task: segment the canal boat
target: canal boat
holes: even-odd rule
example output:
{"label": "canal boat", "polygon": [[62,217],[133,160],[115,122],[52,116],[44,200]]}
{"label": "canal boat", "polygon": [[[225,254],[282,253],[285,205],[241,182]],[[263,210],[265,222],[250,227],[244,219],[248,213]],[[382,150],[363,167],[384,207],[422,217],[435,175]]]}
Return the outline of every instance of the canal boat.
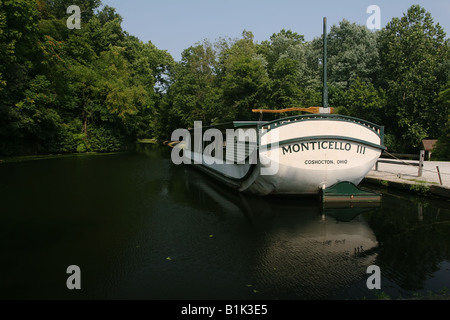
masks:
{"label": "canal boat", "polygon": [[[340,115],[320,113],[323,108],[317,108],[318,113],[288,117],[272,121],[237,121],[221,125],[191,130],[190,146],[185,143],[178,144],[175,148],[184,149],[173,152],[182,152],[186,164],[191,164],[213,177],[231,187],[243,192],[259,195],[308,195],[324,193],[339,184],[349,184],[357,186],[375,165],[384,149],[384,127],[356,118]],[[216,133],[214,142],[196,139],[196,136],[205,137],[211,129]],[[349,197],[354,198],[358,191],[351,191]],[[220,140],[219,132],[225,137]],[[195,140],[200,141],[196,147]]]}
{"label": "canal boat", "polygon": [[[384,127],[357,118],[334,114],[334,109],[328,106],[327,71],[327,34],[326,19],[324,17],[323,102],[321,107],[295,108],[276,110],[256,109],[252,111],[261,115],[258,121],[238,121],[205,128],[200,124],[196,124],[175,148],[173,155],[183,154],[184,163],[192,164],[223,183],[242,192],[265,196],[270,195],[307,195],[320,194],[324,200],[339,201],[380,201],[380,195],[358,189],[357,186],[375,165],[384,149]],[[300,112],[306,113],[269,121],[262,121],[264,114]]]}

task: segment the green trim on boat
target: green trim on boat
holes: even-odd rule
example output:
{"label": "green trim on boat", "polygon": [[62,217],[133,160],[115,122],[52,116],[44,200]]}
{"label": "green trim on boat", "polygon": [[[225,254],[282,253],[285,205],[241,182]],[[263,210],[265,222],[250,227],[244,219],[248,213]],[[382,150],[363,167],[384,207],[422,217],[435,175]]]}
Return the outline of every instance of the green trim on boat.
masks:
{"label": "green trim on boat", "polygon": [[275,128],[286,125],[290,124],[293,122],[307,121],[328,120],[341,121],[345,122],[354,123],[366,127],[370,129],[374,132],[379,135],[384,143],[384,127],[370,122],[365,120],[353,117],[341,115],[331,114],[312,114],[310,115],[304,115],[289,117],[265,123],[259,125],[262,127],[267,127],[269,131]]}
{"label": "green trim on boat", "polygon": [[380,202],[382,198],[382,195],[377,193],[360,189],[351,182],[341,182],[322,191],[322,199],[323,203],[343,203],[374,202]]}

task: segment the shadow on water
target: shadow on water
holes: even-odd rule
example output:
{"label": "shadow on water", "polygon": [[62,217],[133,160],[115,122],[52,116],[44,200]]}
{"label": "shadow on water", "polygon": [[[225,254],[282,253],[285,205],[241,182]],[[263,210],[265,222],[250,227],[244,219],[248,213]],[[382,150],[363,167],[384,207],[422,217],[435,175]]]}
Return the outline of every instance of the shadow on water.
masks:
{"label": "shadow on water", "polygon": [[[189,166],[173,166],[168,147],[140,146],[135,153],[98,157],[68,158],[0,165],[0,197],[1,203],[0,228],[3,250],[0,284],[0,299],[11,299],[303,299],[373,299],[376,293],[367,288],[367,266],[379,265],[382,273],[382,291],[393,297],[408,297],[418,292],[437,291],[450,286],[449,274],[450,214],[448,203],[391,193],[384,190],[382,206],[371,208],[323,208],[316,198],[264,198],[245,195],[226,188]],[[82,269],[82,290],[75,292],[66,289],[66,267],[75,264]]]}

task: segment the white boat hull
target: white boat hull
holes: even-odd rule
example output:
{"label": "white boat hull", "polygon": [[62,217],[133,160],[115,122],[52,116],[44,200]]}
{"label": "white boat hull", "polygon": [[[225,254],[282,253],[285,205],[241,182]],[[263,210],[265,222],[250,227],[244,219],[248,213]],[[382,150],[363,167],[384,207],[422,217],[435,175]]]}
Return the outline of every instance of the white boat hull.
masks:
{"label": "white boat hull", "polygon": [[[364,158],[348,155],[344,156],[338,152],[329,152],[325,155],[316,153],[296,154],[291,155],[285,159],[281,159],[278,165],[278,171],[276,175],[270,175],[260,176],[248,190],[248,192],[265,195],[270,194],[317,194],[321,189],[325,189],[338,183],[346,181],[358,185],[374,166],[381,152],[375,149],[371,150],[366,150],[366,154]],[[259,155],[262,158],[269,158],[265,153]],[[328,159],[326,160],[310,160],[312,159]]]}

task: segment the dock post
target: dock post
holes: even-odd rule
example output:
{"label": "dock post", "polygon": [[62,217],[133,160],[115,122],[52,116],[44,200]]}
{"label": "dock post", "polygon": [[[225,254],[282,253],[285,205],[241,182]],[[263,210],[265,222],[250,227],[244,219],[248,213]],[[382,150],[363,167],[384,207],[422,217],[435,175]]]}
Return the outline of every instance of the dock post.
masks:
{"label": "dock post", "polygon": [[425,156],[425,150],[421,150],[420,154],[419,163],[419,168],[418,177],[422,177],[423,171],[424,162]]}
{"label": "dock post", "polygon": [[437,172],[439,177],[440,184],[442,187],[443,184],[440,172],[440,170],[439,166],[435,167],[437,168]]}

